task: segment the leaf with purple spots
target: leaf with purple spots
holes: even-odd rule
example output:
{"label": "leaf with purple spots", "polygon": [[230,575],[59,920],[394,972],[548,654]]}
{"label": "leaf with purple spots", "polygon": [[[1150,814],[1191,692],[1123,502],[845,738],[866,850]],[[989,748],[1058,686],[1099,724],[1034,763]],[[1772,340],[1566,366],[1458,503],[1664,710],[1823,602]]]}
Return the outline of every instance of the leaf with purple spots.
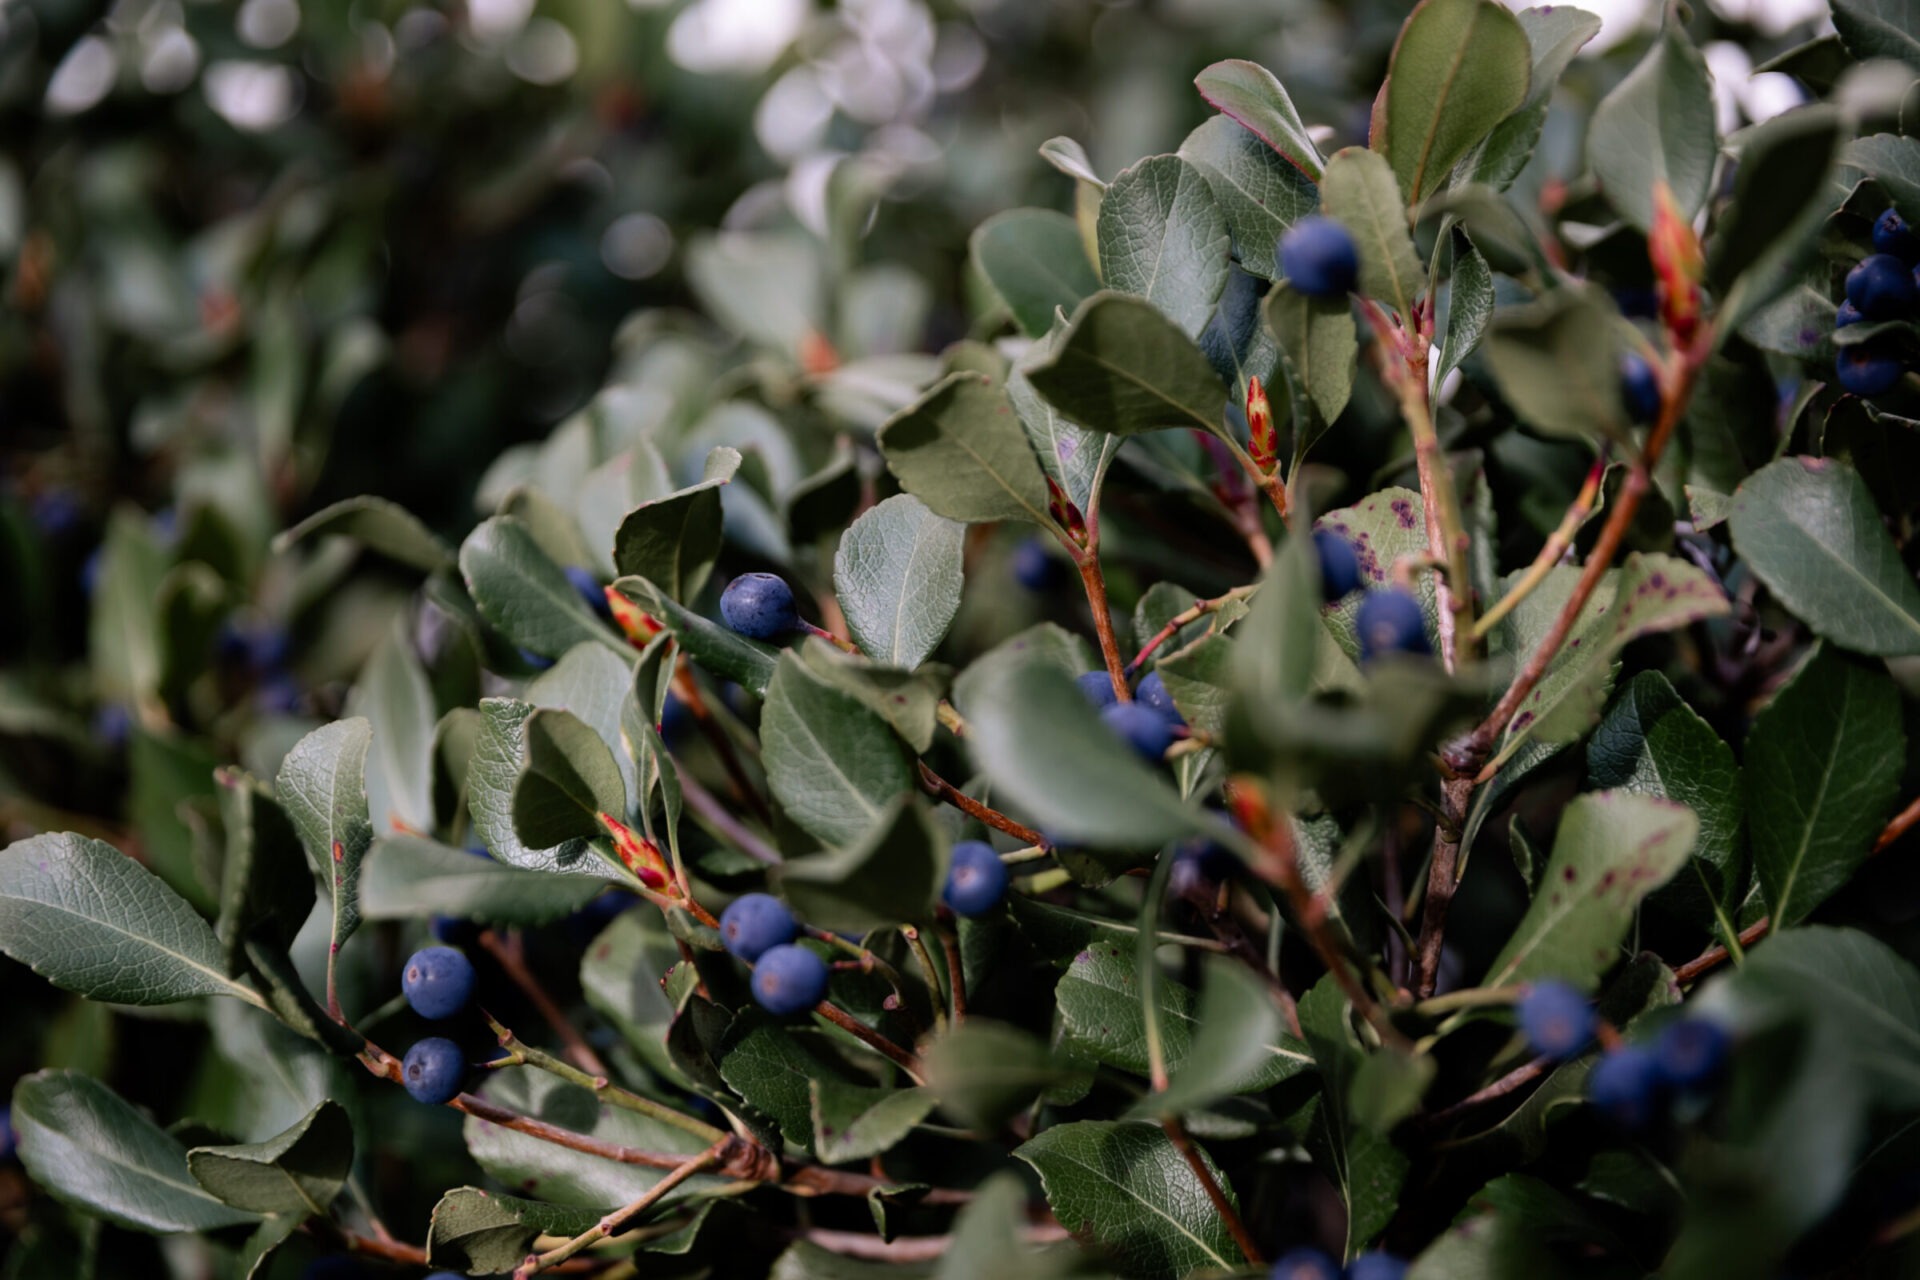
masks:
{"label": "leaf with purple spots", "polygon": [[[1394,486],[1380,490],[1352,506],[1329,512],[1315,521],[1315,530],[1331,530],[1346,538],[1354,547],[1365,587],[1370,590],[1390,582],[1393,565],[1402,558],[1424,556],[1427,548],[1424,507],[1418,492]],[[1358,659],[1358,645],[1354,622],[1363,594],[1355,593],[1323,610],[1322,619],[1347,657]],[[1422,605],[1429,643],[1437,652],[1437,608],[1434,595],[1434,575],[1428,570],[1415,575],[1415,593]]]}

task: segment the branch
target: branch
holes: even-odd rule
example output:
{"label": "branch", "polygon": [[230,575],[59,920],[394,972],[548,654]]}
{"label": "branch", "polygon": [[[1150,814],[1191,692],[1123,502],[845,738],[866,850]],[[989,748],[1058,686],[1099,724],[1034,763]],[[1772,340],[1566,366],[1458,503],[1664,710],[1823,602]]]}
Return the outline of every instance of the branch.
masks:
{"label": "branch", "polygon": [[827,1001],[823,1001],[814,1008],[818,1014],[899,1066],[918,1084],[926,1084],[922,1066],[917,1056],[873,1029],[858,1021],[837,1006]]}
{"label": "branch", "polygon": [[927,793],[952,805],[968,815],[1031,846],[1044,846],[1047,840],[1042,833],[1026,826],[966,795],[946,781],[923,761],[918,761],[917,768],[920,784]]}
{"label": "branch", "polygon": [[1217,612],[1230,602],[1249,598],[1258,588],[1259,583],[1252,583],[1232,590],[1217,598],[1197,601],[1190,607],[1175,616],[1145,644],[1128,665],[1129,670],[1137,670],[1153,653],[1170,640],[1183,628],[1203,617]]}
{"label": "branch", "polygon": [[1235,1208],[1229,1200],[1177,1117],[1169,1116],[1162,1119],[1162,1129],[1198,1179],[1214,1209],[1236,1242],[1248,1262],[1256,1267],[1264,1265],[1264,1258]]}
{"label": "branch", "polygon": [[1472,632],[1475,639],[1482,639],[1546,579],[1571,544],[1573,539],[1590,514],[1599,494],[1606,467],[1605,451],[1592,467],[1581,489],[1556,528],[1525,573],[1475,625]]}
{"label": "branch", "polygon": [[1100,647],[1117,699],[1122,702],[1130,701],[1132,696],[1113,627],[1104,578],[1098,555],[1098,544],[1095,538],[1085,550],[1068,544],[1082,579]]}
{"label": "branch", "polygon": [[[492,929],[481,932],[479,940],[482,947],[490,953],[560,1039],[573,1063],[588,1076],[605,1080],[609,1069],[566,1016],[525,963],[523,947],[517,935],[509,942]],[[495,1023],[496,1034],[504,1033],[504,1029]]]}
{"label": "branch", "polygon": [[[1717,945],[1710,948],[1694,960],[1676,967],[1673,971],[1676,982],[1681,985],[1690,984],[1728,959],[1730,954],[1728,947]],[[1766,935],[1770,929],[1770,917],[1764,917],[1740,932],[1738,940],[1742,947],[1749,946]]]}
{"label": "branch", "polygon": [[612,1084],[603,1072],[589,1074],[520,1040],[507,1028],[490,1015],[484,1015],[510,1057],[499,1062],[532,1066],[593,1092],[607,1104],[643,1115],[714,1143],[727,1136],[726,1132],[665,1105]]}
{"label": "branch", "polygon": [[727,1135],[699,1155],[687,1159],[634,1200],[604,1217],[589,1230],[544,1253],[529,1255],[513,1273],[513,1280],[528,1280],[537,1273],[558,1265],[625,1227],[628,1223],[684,1182],[718,1164],[740,1140]]}

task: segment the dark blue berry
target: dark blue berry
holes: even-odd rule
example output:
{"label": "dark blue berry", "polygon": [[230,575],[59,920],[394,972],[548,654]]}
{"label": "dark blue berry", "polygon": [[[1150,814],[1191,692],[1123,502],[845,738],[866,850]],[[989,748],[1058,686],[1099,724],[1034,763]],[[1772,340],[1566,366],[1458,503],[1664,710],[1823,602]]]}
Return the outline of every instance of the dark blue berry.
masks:
{"label": "dark blue berry", "polygon": [[1044,542],[1037,537],[1029,537],[1015,547],[1011,560],[1013,576],[1019,585],[1028,591],[1037,594],[1046,594],[1057,590],[1064,581],[1066,565],[1061,558],[1049,552]]}
{"label": "dark blue berry", "polygon": [[253,668],[260,671],[271,671],[283,668],[291,655],[292,641],[287,629],[271,622],[262,622],[245,631],[247,659]]}
{"label": "dark blue berry", "polygon": [[1586,1089],[1589,1100],[1604,1115],[1623,1128],[1638,1130],[1647,1127],[1653,1120],[1660,1098],[1661,1073],[1654,1055],[1643,1048],[1626,1044],[1604,1055],[1593,1067],[1587,1079]]}
{"label": "dark blue berry", "polygon": [[97,708],[92,718],[92,731],[96,740],[111,751],[118,751],[125,747],[130,737],[133,724],[133,715],[124,703],[113,702],[104,704]]}
{"label": "dark blue berry", "polygon": [[1840,347],[1836,356],[1836,370],[1839,383],[1848,393],[1869,398],[1884,394],[1899,382],[1904,371],[1903,362],[1890,347],[1878,341],[1869,341]]}
{"label": "dark blue berry", "polygon": [[11,1123],[11,1106],[0,1107],[0,1162],[11,1160],[17,1152],[17,1138]]}
{"label": "dark blue berry", "polygon": [[1318,1249],[1304,1247],[1289,1250],[1274,1263],[1270,1273],[1270,1280],[1340,1280],[1341,1270],[1332,1258]]}
{"label": "dark blue berry", "polygon": [[1320,572],[1323,599],[1327,602],[1340,600],[1362,585],[1362,571],[1358,555],[1352,543],[1343,535],[1331,529],[1316,529],[1312,535]]}
{"label": "dark blue berry", "polygon": [[798,924],[788,908],[778,899],[766,893],[749,893],[733,901],[722,914],[719,927],[723,945],[734,956],[750,963],[758,960],[772,948],[793,942],[798,935]]}
{"label": "dark blue berry", "polygon": [[1357,1256],[1347,1265],[1346,1280],[1404,1280],[1409,1268],[1408,1262],[1384,1251],[1374,1250]]}
{"label": "dark blue berry", "polygon": [[402,1069],[404,1087],[412,1097],[421,1102],[437,1105],[446,1103],[460,1093],[467,1071],[464,1055],[456,1043],[443,1037],[429,1037],[416,1042],[407,1052],[403,1060]]}
{"label": "dark blue berry", "polygon": [[1299,221],[1283,235],[1277,247],[1277,266],[1296,291],[1310,297],[1338,297],[1350,293],[1355,287],[1359,266],[1357,249],[1351,236],[1341,224],[1327,217],[1311,216]]}
{"label": "dark blue berry", "polygon": [[1894,256],[1910,264],[1920,262],[1920,239],[1896,209],[1889,207],[1876,220],[1872,229],[1872,244],[1876,253]]}
{"label": "dark blue berry", "polygon": [[403,991],[411,1007],[423,1017],[435,1020],[449,1018],[464,1009],[471,997],[475,982],[475,974],[472,964],[461,952],[445,946],[434,946],[415,952],[409,959],[403,973]]}
{"label": "dark blue berry", "polygon": [[301,709],[305,694],[297,680],[288,673],[279,672],[270,675],[258,685],[254,692],[254,701],[257,709],[264,713],[289,715],[297,713]]}
{"label": "dark blue berry", "polygon": [[684,742],[694,723],[692,712],[677,696],[669,693],[662,703],[658,730],[664,743],[671,748]]}
{"label": "dark blue berry", "polygon": [[768,573],[750,573],[734,578],[723,591],[720,603],[722,618],[730,629],[748,638],[765,641],[778,638],[800,628],[802,624],[791,589],[781,577]]}
{"label": "dark blue berry", "polygon": [[555,659],[521,647],[517,652],[519,658],[524,665],[536,671],[543,671],[549,669],[555,665]]}
{"label": "dark blue berry", "polygon": [[1531,983],[1516,1005],[1517,1019],[1531,1051],[1536,1055],[1558,1060],[1575,1056],[1587,1048],[1596,1033],[1598,1020],[1587,998],[1580,990],[1564,982],[1548,980]]}
{"label": "dark blue berry", "polygon": [[1630,352],[1623,356],[1620,363],[1622,395],[1630,420],[1636,423],[1650,423],[1658,417],[1662,403],[1662,396],[1657,376],[1648,362],[1638,354]]}
{"label": "dark blue berry", "polygon": [[1114,704],[1101,712],[1102,720],[1143,759],[1151,763],[1159,763],[1175,740],[1175,728],[1162,713],[1136,702]]}
{"label": "dark blue berry", "polygon": [[990,845],[980,841],[960,841],[953,846],[949,872],[941,898],[955,914],[967,917],[979,916],[996,908],[1004,898],[1009,884],[1009,875],[1005,865]]}
{"label": "dark blue berry", "polygon": [[755,999],[767,1012],[780,1016],[795,1014],[812,1008],[824,999],[827,991],[829,971],[824,961],[812,951],[795,943],[772,947],[760,956],[753,971],[751,987]]}
{"label": "dark blue berry", "polygon": [[1657,313],[1658,305],[1656,292],[1650,285],[1620,287],[1613,290],[1613,297],[1622,315],[1632,318],[1653,318]]}
{"label": "dark blue berry", "polygon": [[1858,309],[1849,301],[1843,300],[1836,309],[1835,326],[1836,330],[1853,324],[1862,322],[1864,318]]}
{"label": "dark blue berry", "polygon": [[1076,682],[1081,691],[1096,708],[1103,709],[1113,706],[1118,700],[1110,675],[1105,669],[1084,673],[1076,678]]}
{"label": "dark blue berry", "polygon": [[590,570],[577,566],[568,566],[565,570],[566,577],[583,599],[602,617],[611,617],[611,609],[600,581]]}
{"label": "dark blue berry", "polygon": [[1913,310],[1915,302],[1915,284],[1910,266],[1890,254],[1875,254],[1866,258],[1850,271],[1846,279],[1845,295],[1867,320],[1888,320],[1902,318]]}
{"label": "dark blue berry", "polygon": [[154,513],[150,519],[150,529],[157,542],[164,548],[171,549],[177,542],[180,535],[180,523],[178,511],[174,506],[168,506]]}
{"label": "dark blue berry", "polygon": [[1159,712],[1178,728],[1186,727],[1186,722],[1178,709],[1159,672],[1151,673],[1140,682],[1135,691],[1135,701]]}
{"label": "dark blue berry", "polygon": [[51,538],[63,537],[78,527],[84,520],[86,510],[77,495],[70,490],[62,488],[51,488],[36,493],[30,501],[30,516],[41,532]]}
{"label": "dark blue berry", "polygon": [[1397,587],[1387,587],[1367,593],[1356,615],[1356,630],[1362,662],[1368,662],[1390,653],[1427,654],[1430,650],[1424,627],[1424,617],[1419,603],[1407,590]]}
{"label": "dark blue berry", "polygon": [[1731,1037],[1719,1023],[1699,1018],[1684,1018],[1665,1027],[1655,1042],[1653,1054],[1664,1082],[1675,1089],[1693,1089],[1711,1083],[1724,1068],[1730,1051]]}

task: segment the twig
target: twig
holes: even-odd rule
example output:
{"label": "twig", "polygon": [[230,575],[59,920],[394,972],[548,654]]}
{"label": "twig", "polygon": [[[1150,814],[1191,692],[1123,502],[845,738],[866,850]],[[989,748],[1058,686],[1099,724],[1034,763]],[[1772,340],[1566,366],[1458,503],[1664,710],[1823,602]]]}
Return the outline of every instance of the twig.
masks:
{"label": "twig", "polygon": [[1129,671],[1137,670],[1153,653],[1170,640],[1183,628],[1203,617],[1217,612],[1230,602],[1249,598],[1258,588],[1259,583],[1252,583],[1232,590],[1219,597],[1207,600],[1197,600],[1194,604],[1171,619],[1140,650],[1128,665]]}
{"label": "twig", "polygon": [[700,1155],[690,1157],[634,1200],[604,1217],[589,1230],[544,1253],[528,1256],[513,1273],[513,1280],[528,1280],[537,1273],[558,1265],[616,1232],[684,1182],[716,1165],[738,1140],[727,1135]]}
{"label": "twig", "polygon": [[837,1006],[826,1000],[815,1006],[815,1012],[886,1057],[902,1069],[919,1085],[927,1083],[918,1057],[873,1029],[858,1021]]}
{"label": "twig", "polygon": [[1130,701],[1132,696],[1114,632],[1104,577],[1099,560],[1097,539],[1093,539],[1089,547],[1083,550],[1067,544],[1080,573],[1092,615],[1096,635],[1117,699],[1122,702]]}
{"label": "twig", "polygon": [[1589,515],[1598,496],[1606,468],[1606,457],[1604,452],[1591,468],[1586,480],[1562,519],[1525,573],[1487,613],[1474,625],[1473,634],[1476,639],[1482,639],[1548,577]]}
{"label": "twig", "polygon": [[918,928],[911,925],[901,926],[899,931],[913,952],[929,988],[937,1029],[943,1032],[946,1028],[948,1020],[942,995],[939,972]]}
{"label": "twig", "polygon": [[511,1061],[545,1071],[580,1087],[591,1090],[607,1104],[643,1115],[711,1142],[727,1137],[726,1132],[665,1105],[612,1084],[604,1073],[586,1073],[566,1062],[520,1040],[507,1028],[488,1014],[487,1020]]}
{"label": "twig", "polygon": [[1017,822],[1004,814],[964,794],[945,780],[922,760],[916,764],[920,785],[929,794],[952,805],[968,815],[1031,846],[1043,846],[1047,841],[1042,833]]}
{"label": "twig", "polygon": [[[1402,335],[1383,319],[1375,319],[1375,328],[1395,334],[1403,356],[1403,369],[1394,371],[1401,407],[1413,440],[1427,526],[1428,553],[1446,568],[1435,584],[1442,660],[1449,671],[1472,653],[1474,635],[1471,579],[1467,567],[1468,538],[1460,512],[1457,491],[1432,417],[1428,389],[1428,336],[1424,319],[1418,322],[1412,335]],[[1369,310],[1378,311],[1377,304],[1367,303]]]}
{"label": "twig", "polygon": [[[588,1076],[604,1080],[609,1074],[607,1066],[552,998],[525,963],[523,946],[517,935],[510,940],[504,939],[493,928],[481,932],[479,941],[534,1006],[536,1010],[560,1039],[573,1063]],[[504,1029],[496,1026],[496,1033]]]}
{"label": "twig", "polygon": [[[1682,985],[1690,984],[1728,959],[1731,953],[1727,947],[1716,944],[1691,961],[1676,967],[1673,971],[1676,982]],[[1749,946],[1766,935],[1770,929],[1770,917],[1763,917],[1739,933],[1738,940],[1742,947]]]}
{"label": "twig", "polygon": [[966,985],[962,958],[956,934],[953,930],[938,928],[938,932],[942,943],[948,970],[953,1022],[957,1025],[964,1021],[967,1010]]}
{"label": "twig", "polygon": [[1872,852],[1878,854],[1901,837],[1920,820],[1920,797],[1917,797],[1890,820],[1875,841]]}
{"label": "twig", "polygon": [[774,865],[782,861],[780,854],[736,819],[721,802],[683,770],[679,778],[683,796],[690,808],[742,852],[765,864]]}
{"label": "twig", "polygon": [[1264,1264],[1264,1258],[1237,1211],[1226,1195],[1177,1117],[1169,1116],[1162,1119],[1162,1128],[1200,1183],[1214,1209],[1242,1252],[1247,1262],[1257,1267]]}
{"label": "twig", "polygon": [[727,732],[707,704],[684,654],[679,654],[672,688],[692,715],[719,758],[739,798],[763,821],[771,821],[772,815],[765,799],[751,782]]}
{"label": "twig", "polygon": [[550,1143],[621,1164],[669,1170],[677,1168],[686,1155],[653,1152],[611,1143],[517,1113],[474,1095],[462,1093],[446,1104],[473,1117]]}
{"label": "twig", "polygon": [[1420,1123],[1428,1127],[1437,1127],[1482,1104],[1509,1095],[1544,1074],[1554,1062],[1541,1056],[1517,1068],[1476,1092],[1423,1118]]}

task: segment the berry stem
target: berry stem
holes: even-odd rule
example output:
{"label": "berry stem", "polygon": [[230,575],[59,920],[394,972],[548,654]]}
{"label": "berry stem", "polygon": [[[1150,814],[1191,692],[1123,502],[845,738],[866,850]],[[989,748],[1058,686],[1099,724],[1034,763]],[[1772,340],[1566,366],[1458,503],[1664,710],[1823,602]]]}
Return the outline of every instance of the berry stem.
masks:
{"label": "berry stem", "polygon": [[1098,555],[1098,541],[1095,537],[1084,550],[1067,544],[1082,578],[1100,648],[1118,701],[1123,703],[1131,701],[1132,697],[1113,627],[1105,582]]}
{"label": "berry stem", "polygon": [[[522,991],[565,1046],[568,1056],[586,1077],[606,1080],[608,1068],[525,963],[523,944],[517,935],[504,938],[495,930],[489,929],[482,932],[479,939],[481,945],[496,961],[514,984]],[[496,1034],[504,1033],[504,1029],[495,1024]]]}
{"label": "berry stem", "polygon": [[918,761],[917,768],[920,785],[929,794],[950,804],[982,823],[1022,841],[1029,846],[1045,846],[1045,838],[1042,833],[1017,822],[1000,812],[968,796],[950,784],[923,761]]}
{"label": "berry stem", "polygon": [[504,1050],[520,1064],[545,1071],[580,1087],[591,1090],[607,1104],[645,1116],[711,1142],[716,1142],[728,1136],[725,1131],[652,1100],[636,1094],[611,1083],[603,1072],[588,1073],[519,1039],[514,1033],[489,1014],[487,1020]]}
{"label": "berry stem", "polygon": [[1196,1176],[1216,1212],[1234,1239],[1248,1263],[1256,1267],[1264,1265],[1265,1259],[1233,1205],[1227,1198],[1217,1179],[1177,1117],[1170,1116],[1162,1119],[1162,1127],[1171,1142]]}
{"label": "berry stem", "polygon": [[1588,518],[1598,497],[1608,461],[1604,449],[1560,522],[1525,573],[1492,608],[1475,623],[1471,634],[1476,641],[1483,640],[1501,620],[1509,614],[1546,579],[1570,546],[1575,535]]}
{"label": "berry stem", "polygon": [[1231,590],[1221,596],[1212,599],[1200,600],[1168,621],[1140,650],[1128,665],[1129,671],[1137,671],[1143,663],[1182,629],[1201,618],[1217,612],[1231,602],[1249,599],[1259,589],[1256,581]]}
{"label": "berry stem", "polygon": [[815,1007],[815,1012],[899,1066],[918,1084],[926,1084],[923,1068],[917,1056],[854,1018],[829,1001],[823,1001]]}

